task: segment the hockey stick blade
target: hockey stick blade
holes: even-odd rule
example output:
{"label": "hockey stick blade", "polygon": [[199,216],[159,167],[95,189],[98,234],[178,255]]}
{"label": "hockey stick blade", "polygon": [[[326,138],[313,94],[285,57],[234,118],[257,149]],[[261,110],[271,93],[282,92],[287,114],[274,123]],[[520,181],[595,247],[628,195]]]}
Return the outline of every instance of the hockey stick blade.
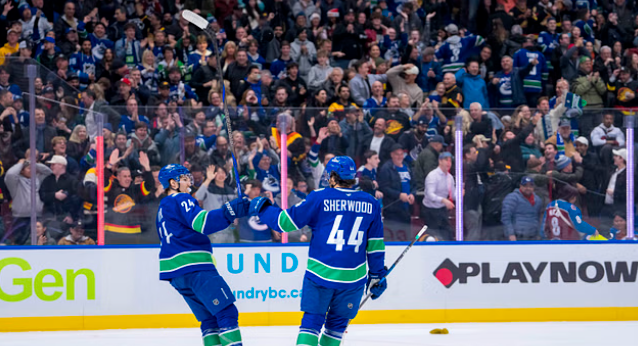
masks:
{"label": "hockey stick blade", "polygon": [[197,14],[189,10],[184,10],[182,13],[182,17],[191,23],[203,30],[209,25],[208,21],[204,18]]}

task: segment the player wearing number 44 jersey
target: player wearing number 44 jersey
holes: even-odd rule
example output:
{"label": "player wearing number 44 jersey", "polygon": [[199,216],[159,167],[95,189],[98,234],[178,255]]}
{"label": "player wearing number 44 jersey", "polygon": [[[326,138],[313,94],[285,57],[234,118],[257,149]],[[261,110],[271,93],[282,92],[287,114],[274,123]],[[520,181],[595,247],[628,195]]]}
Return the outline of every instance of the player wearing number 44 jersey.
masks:
{"label": "player wearing number 44 jersey", "polygon": [[184,298],[201,325],[204,346],[238,346],[243,344],[238,326],[238,311],[234,304],[235,298],[230,288],[218,272],[213,262],[211,244],[207,235],[225,229],[236,219],[247,215],[250,202],[244,198],[234,200],[225,204],[221,209],[206,211],[199,207],[198,202],[189,194],[193,179],[188,169],[180,165],[168,165],[161,169],[158,177],[160,182],[166,190],[167,195],[160,203],[156,220],[157,229],[161,239],[160,262],[160,279],[168,281]]}
{"label": "player wearing number 44 jersey", "polygon": [[[380,205],[371,195],[352,189],[355,182],[356,169],[354,161],[350,157],[341,156],[331,159],[326,166],[323,179],[327,180],[329,188],[317,190],[309,194],[306,200],[286,210],[270,205],[268,199],[261,197],[253,199],[250,206],[250,216],[259,216],[261,222],[280,232],[290,232],[309,225],[314,232],[310,243],[308,263],[302,290],[301,309],[304,313],[296,345],[321,346],[338,346],[349,321],[355,317],[367,282],[384,277],[387,272],[384,266],[385,249]],[[370,286],[373,299],[379,298],[387,286],[387,280]],[[325,322],[324,334],[319,335]]]}

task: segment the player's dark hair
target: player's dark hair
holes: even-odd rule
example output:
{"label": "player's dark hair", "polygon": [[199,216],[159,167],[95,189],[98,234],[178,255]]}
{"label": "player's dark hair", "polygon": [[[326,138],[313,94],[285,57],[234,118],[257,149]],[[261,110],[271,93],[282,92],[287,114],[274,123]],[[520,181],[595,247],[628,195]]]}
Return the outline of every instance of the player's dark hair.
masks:
{"label": "player's dark hair", "polygon": [[334,171],[332,171],[330,177],[330,178],[335,180],[333,181],[339,186],[345,188],[351,188],[356,184],[356,180],[354,179],[343,179]]}
{"label": "player's dark hair", "polygon": [[367,164],[367,162],[372,156],[379,154],[376,151],[372,150],[368,150],[363,154],[364,160]]}
{"label": "player's dark hair", "polygon": [[558,195],[558,199],[561,199],[568,202],[573,198],[577,197],[579,192],[576,188],[570,185],[564,185],[559,191]]}

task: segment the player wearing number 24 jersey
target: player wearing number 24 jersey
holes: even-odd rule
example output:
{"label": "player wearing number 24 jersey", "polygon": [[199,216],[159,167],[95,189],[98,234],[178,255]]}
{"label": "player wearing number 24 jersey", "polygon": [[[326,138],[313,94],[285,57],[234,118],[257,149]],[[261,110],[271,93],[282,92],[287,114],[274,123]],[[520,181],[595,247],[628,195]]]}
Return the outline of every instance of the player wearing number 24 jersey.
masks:
{"label": "player wearing number 24 jersey", "polygon": [[198,202],[189,194],[193,179],[188,169],[180,165],[168,165],[161,169],[158,177],[161,184],[167,191],[167,195],[160,203],[156,220],[157,229],[161,240],[160,259],[160,279],[169,281],[174,288],[182,295],[201,325],[204,346],[242,346],[242,341],[238,323],[238,311],[234,304],[235,298],[227,283],[219,274],[213,262],[211,244],[207,235],[226,229],[235,219],[247,216],[249,201],[242,197],[226,203],[221,209],[206,211],[199,207]]}
{"label": "player wearing number 24 jersey", "polygon": [[[349,320],[356,316],[368,275],[368,268],[370,278],[379,279],[385,276],[386,271],[384,267],[385,251],[380,205],[371,195],[351,188],[355,183],[356,167],[351,158],[342,156],[333,158],[326,166],[326,177],[330,177],[329,188],[314,191],[308,195],[307,199],[286,210],[273,206],[264,198],[253,199],[250,208],[250,215],[258,215],[261,221],[277,232],[291,232],[307,225],[313,230],[309,251],[309,257],[302,290],[301,307],[304,315],[296,345],[339,345]],[[370,288],[374,299],[381,295],[386,286],[385,279],[382,284]],[[325,330],[319,341],[319,335],[325,321]]]}

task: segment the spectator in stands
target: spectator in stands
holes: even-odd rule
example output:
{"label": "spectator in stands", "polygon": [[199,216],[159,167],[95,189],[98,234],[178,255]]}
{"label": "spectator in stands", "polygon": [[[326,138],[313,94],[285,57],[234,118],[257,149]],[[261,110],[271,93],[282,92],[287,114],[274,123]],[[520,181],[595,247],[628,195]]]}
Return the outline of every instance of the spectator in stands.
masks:
{"label": "spectator in stands", "polygon": [[270,71],[275,79],[281,79],[285,77],[285,71],[288,64],[294,61],[291,56],[291,49],[289,41],[283,41],[281,44],[281,54],[278,59],[274,60],[270,66]]}
{"label": "spectator in stands", "polygon": [[399,144],[395,144],[391,149],[391,159],[382,166],[378,174],[379,184],[379,189],[384,195],[383,201],[384,209],[383,213],[385,220],[390,221],[388,227],[395,230],[399,227],[404,227],[410,223],[410,206],[414,204],[415,198],[414,193],[416,192],[413,182],[412,170],[408,165],[403,162],[404,152],[403,147]]}
{"label": "spectator in stands", "polygon": [[[200,147],[196,145],[196,134],[193,132],[187,131],[184,136],[184,162],[189,166],[196,163],[204,167],[208,167],[210,164],[210,160],[208,156]],[[172,162],[180,162],[179,152],[177,153]]]}
{"label": "spectator in stands", "polygon": [[363,153],[364,142],[372,132],[368,124],[364,120],[363,111],[356,106],[348,106],[346,109],[346,114],[344,119],[339,122],[340,132],[347,143],[345,152],[347,156],[355,158],[356,162]]}
{"label": "spectator in stands", "polygon": [[482,216],[480,207],[483,200],[485,188],[484,183],[487,179],[486,173],[489,169],[489,158],[491,151],[486,143],[479,140],[477,146],[474,144],[466,144],[463,148],[464,195],[464,226],[466,233],[465,239],[477,241],[484,238],[481,234]]}
{"label": "spectator in stands", "polygon": [[383,83],[379,81],[375,81],[370,88],[372,92],[371,97],[366,100],[363,106],[364,110],[369,113],[370,117],[375,117],[378,111],[384,107],[387,103],[386,97],[384,96]]}
{"label": "spectator in stands", "polygon": [[314,43],[308,40],[308,29],[305,27],[297,31],[295,40],[291,44],[291,56],[293,60],[299,64],[299,76],[306,81],[308,81],[308,76],[313,63],[316,59],[317,51]]}
{"label": "spectator in stands", "polygon": [[[57,130],[53,127],[47,124],[44,110],[42,108],[36,107],[35,112],[36,136],[36,148],[41,153],[47,153],[52,151],[52,140],[57,134]],[[22,140],[14,144],[18,156],[24,156],[23,155],[29,147],[30,139],[30,134],[27,130]]]}
{"label": "spectator in stands", "polygon": [[365,162],[357,171],[357,176],[361,190],[369,193],[377,199],[383,199],[383,193],[377,189],[379,188],[377,177],[377,169],[380,162],[378,154],[373,150],[368,150],[363,153],[363,162]]}
{"label": "spectator in stands", "polygon": [[180,130],[183,126],[178,113],[173,113],[162,121],[161,128],[154,139],[160,152],[161,162],[161,166],[163,166],[174,162],[170,162],[180,150]]}
{"label": "spectator in stands", "polygon": [[615,167],[609,168],[607,173],[602,183],[602,188],[605,192],[604,203],[601,213],[601,217],[603,225],[601,228],[605,229],[610,227],[612,222],[614,213],[617,211],[624,211],[626,208],[626,193],[627,171],[626,169],[628,152],[625,148],[617,150],[613,150],[613,162]]}
{"label": "spectator in stands", "polygon": [[328,78],[332,74],[333,68],[329,63],[329,59],[328,55],[329,53],[323,50],[319,50],[317,53],[317,63],[310,70],[307,77],[307,82],[309,91],[314,92],[320,89],[322,85]]}
{"label": "spectator in stands", "polygon": [[571,127],[571,121],[567,119],[562,119],[560,122],[558,132],[547,140],[546,143],[551,143],[556,145],[559,155],[565,155],[568,157],[572,157],[575,152],[574,144],[575,140]]}
{"label": "spectator in stands", "polygon": [[483,135],[485,138],[490,139],[492,138],[494,129],[493,128],[492,122],[487,115],[483,112],[482,105],[478,102],[474,102],[469,105],[470,116],[472,120],[469,130],[465,137],[465,142],[471,142],[474,137],[478,135]]}
{"label": "spectator in stands", "polygon": [[66,162],[66,167],[65,171],[72,177],[76,177],[79,172],[80,168],[78,162],[73,158],[67,155],[67,138],[60,136],[52,138],[51,142],[52,144],[52,151],[51,156],[59,156],[65,158]]}
{"label": "spectator in stands", "polygon": [[388,80],[386,75],[381,75],[369,74],[369,64],[364,60],[358,60],[353,66],[357,73],[353,79],[349,81],[350,91],[352,95],[352,98],[359,107],[363,107],[367,100],[373,96],[371,91],[372,87],[376,82],[384,83]]}
{"label": "spectator in stands", "polygon": [[377,153],[380,161],[379,166],[383,166],[390,158],[390,154],[392,148],[396,142],[389,136],[386,135],[386,120],[382,118],[374,120],[374,127],[372,132],[365,141],[362,148],[363,151],[371,150]]}
{"label": "spectator in stands", "polygon": [[[40,190],[43,180],[52,173],[50,169],[44,165],[39,163],[32,164],[25,159],[20,159],[17,164],[8,169],[5,175],[5,184],[12,197],[12,205],[11,212],[13,219],[10,230],[4,236],[1,242],[13,245],[25,245],[29,242],[30,234],[31,196],[31,179],[32,169],[35,165],[37,175],[36,180],[36,193]],[[40,218],[43,208],[43,203],[39,195],[36,198],[36,215]]]}
{"label": "spectator in stands", "polygon": [[[288,233],[288,238],[290,242],[306,242],[310,240],[311,234],[311,230],[307,225],[299,230]],[[303,199],[296,195],[293,191],[294,183],[293,179],[289,177],[287,180],[287,202],[289,207],[297,204],[303,201]],[[275,204],[282,206],[282,194],[277,194],[274,198]]]}
{"label": "spectator in stands", "polygon": [[461,90],[457,85],[455,75],[452,73],[445,73],[443,79],[443,84],[445,87],[445,92],[442,98],[440,106],[441,109],[446,116],[452,116],[456,115],[456,110],[462,108],[464,101],[464,96]]}
{"label": "spectator in stands", "polygon": [[[228,176],[228,171],[223,166],[209,165],[206,171],[206,179],[195,194],[195,198],[200,202],[205,210],[211,210],[220,208],[227,202],[236,197],[236,192],[229,183]],[[209,237],[213,243],[235,243],[234,226],[232,223],[229,227],[222,231],[215,233]]]}
{"label": "spectator in stands", "polygon": [[578,120],[580,127],[580,134],[587,138],[596,125],[596,121],[598,121],[599,115],[603,107],[604,97],[606,96],[607,90],[606,84],[600,77],[599,72],[593,72],[593,64],[591,58],[585,56],[580,58],[579,64],[578,77],[575,78],[572,86],[574,93],[581,97],[586,103],[583,110],[583,114]]}
{"label": "spectator in stands", "polygon": [[19,44],[18,42],[20,34],[16,28],[12,27],[7,32],[7,41],[1,49],[0,47],[0,65],[4,64],[5,60],[10,60],[6,57],[18,52],[19,50]]}
{"label": "spectator in stands", "polygon": [[77,197],[77,181],[74,176],[67,174],[67,159],[63,156],[57,155],[53,155],[47,163],[50,167],[52,174],[48,176],[42,181],[42,185],[39,191],[39,195],[43,203],[43,218],[48,221],[49,228],[57,228],[62,230],[61,223],[69,223],[73,220],[79,217],[79,205]]}
{"label": "spectator in stands", "polygon": [[562,77],[566,80],[571,83],[578,77],[578,67],[581,57],[591,56],[585,47],[582,39],[575,41],[573,46],[565,51],[563,55],[560,59],[560,66]]}
{"label": "spectator in stands", "polygon": [[[328,132],[328,137],[321,142],[321,156],[325,156],[326,153],[331,153],[338,156],[345,155],[347,149],[349,145],[349,140],[344,136],[343,129],[339,122],[336,118],[329,118],[327,126]],[[357,109],[353,109],[351,113],[355,113]],[[350,108],[348,108],[348,112],[350,112]],[[351,105],[346,107],[352,107]]]}
{"label": "spectator in stands", "polygon": [[602,200],[598,192],[599,191],[602,178],[606,173],[606,168],[602,166],[596,153],[588,151],[589,145],[589,141],[582,136],[577,138],[575,143],[576,151],[574,155],[574,161],[583,167],[583,174],[582,178],[576,185],[581,195],[583,195],[584,204],[587,208],[587,214],[591,216],[595,216],[599,215],[602,204]]}
{"label": "spectator in stands", "polygon": [[471,103],[479,103],[483,109],[489,110],[489,102],[486,82],[480,75],[479,62],[475,60],[466,60],[465,67],[456,72],[455,76],[457,85],[460,86],[464,97],[463,104],[463,108],[470,108]]}
{"label": "spectator in stands", "polygon": [[294,107],[299,107],[303,102],[307,96],[307,88],[306,83],[299,75],[299,64],[293,61],[289,63],[286,67],[286,77],[279,80],[276,85],[285,87],[288,95],[288,103]]}
{"label": "spectator in stands", "polygon": [[625,146],[625,136],[623,132],[620,128],[614,126],[614,114],[610,113],[605,113],[601,124],[594,128],[591,134],[592,145],[597,152],[603,164],[608,167],[612,164],[612,150],[618,148]]}
{"label": "spectator in stands", "polygon": [[387,81],[390,83],[395,94],[402,93],[409,95],[411,105],[415,105],[416,109],[420,107],[423,100],[423,92],[420,87],[416,83],[416,79],[419,73],[419,69],[412,64],[408,64],[404,65],[396,66],[387,71]]}
{"label": "spectator in stands", "polygon": [[231,158],[231,153],[229,149],[228,140],[226,137],[218,136],[216,142],[215,149],[211,155],[211,160],[213,165],[220,167],[224,167]]}
{"label": "spectator in stands", "polygon": [[67,144],[67,149],[66,151],[69,157],[73,158],[78,163],[84,155],[88,150],[89,144],[90,144],[87,131],[85,125],[76,125],[73,129],[71,135]]}
{"label": "spectator in stands", "polygon": [[449,172],[452,165],[452,155],[447,152],[439,154],[438,161],[438,167],[430,172],[425,179],[425,194],[421,211],[421,217],[428,226],[428,231],[441,240],[450,240],[454,239],[453,231],[448,216],[449,210],[455,209],[454,202],[455,180]]}
{"label": "spectator in stands", "polygon": [[337,95],[338,99],[336,100],[329,106],[328,111],[335,117],[339,120],[343,119],[345,115],[344,111],[346,107],[356,104],[351,102],[351,98],[350,87],[346,84],[342,84],[337,87]]}
{"label": "spectator in stands", "polygon": [[504,131],[501,140],[502,144],[500,149],[503,162],[511,167],[511,171],[517,173],[525,172],[525,167],[523,160],[521,145],[532,132],[534,128],[540,119],[541,115],[538,112],[533,118],[532,116],[530,123],[525,126],[518,134],[514,134],[511,130],[507,131]]}
{"label": "spectator in stands", "polygon": [[410,120],[409,116],[402,112],[399,108],[399,99],[395,96],[391,96],[388,100],[387,108],[380,111],[375,115],[377,116],[370,121],[374,122],[377,119],[384,119],[386,122],[386,135],[390,136],[396,143],[402,134],[411,128]]}
{"label": "spectator in stands", "polygon": [[125,133],[129,134],[133,133],[138,123],[145,123],[150,126],[150,120],[145,116],[139,114],[138,100],[134,97],[130,96],[126,102],[126,110],[128,114],[122,115],[120,119],[120,124],[119,128],[123,130]]}
{"label": "spectator in stands", "polygon": [[[261,223],[258,217],[246,217],[238,219],[239,241],[241,243],[252,243],[256,242],[271,243],[277,232],[272,231],[267,225]],[[246,196],[250,199],[256,198],[262,195],[262,183],[258,180],[253,179],[246,182]]]}
{"label": "spectator in stands", "polygon": [[77,220],[66,224],[66,228],[67,228],[70,234],[68,236],[64,237],[59,240],[58,245],[96,245],[95,241],[89,237],[85,235],[84,225],[81,220]]}
{"label": "spectator in stands", "polygon": [[522,240],[535,240],[539,239],[540,222],[541,216],[545,209],[541,198],[534,193],[534,178],[525,175],[521,180],[519,189],[507,195],[503,202],[501,220],[504,226],[505,237],[509,240],[513,241]]}

